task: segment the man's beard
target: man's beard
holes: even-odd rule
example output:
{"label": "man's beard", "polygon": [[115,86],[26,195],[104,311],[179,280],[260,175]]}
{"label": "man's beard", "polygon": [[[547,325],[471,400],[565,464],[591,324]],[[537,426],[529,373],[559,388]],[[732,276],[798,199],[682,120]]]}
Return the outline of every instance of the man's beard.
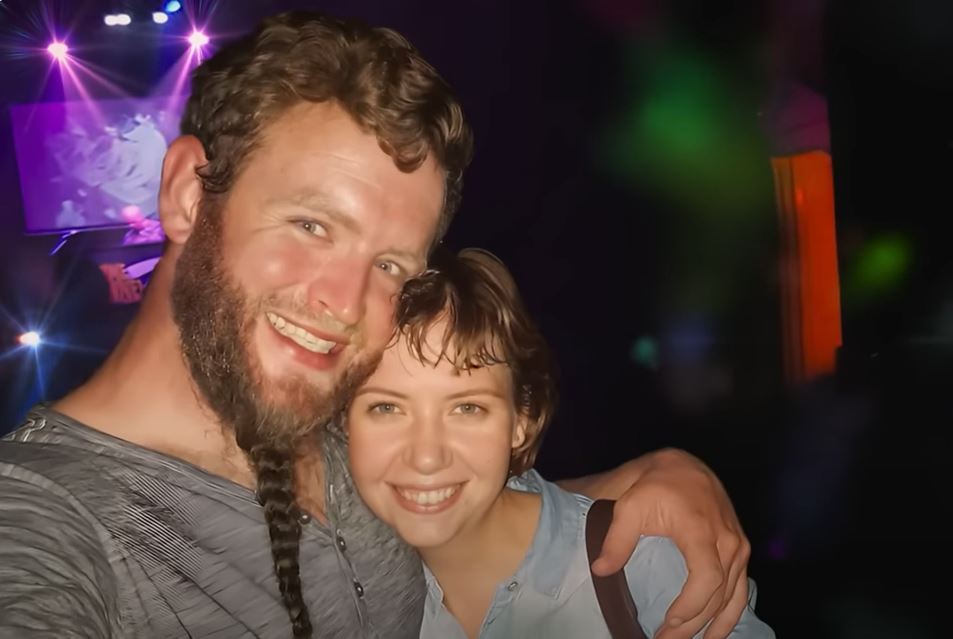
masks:
{"label": "man's beard", "polygon": [[173,315],[180,332],[182,350],[194,382],[204,401],[225,427],[233,429],[239,447],[247,453],[263,447],[293,456],[304,445],[318,440],[322,428],[338,416],[357,388],[375,369],[380,359],[379,353],[351,363],[338,382],[330,390],[321,390],[300,377],[268,381],[253,348],[253,329],[263,316],[261,299],[253,304],[223,266],[221,211],[209,210],[215,205],[206,200],[201,207],[196,225],[178,260],[172,290]]}

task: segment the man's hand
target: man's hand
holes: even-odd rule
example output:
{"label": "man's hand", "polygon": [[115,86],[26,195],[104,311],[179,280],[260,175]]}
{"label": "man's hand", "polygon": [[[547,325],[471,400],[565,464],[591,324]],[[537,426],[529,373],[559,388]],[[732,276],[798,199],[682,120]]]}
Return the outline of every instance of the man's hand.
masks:
{"label": "man's hand", "polygon": [[603,475],[563,484],[591,497],[617,499],[613,521],[607,534],[601,555],[593,564],[593,571],[600,575],[608,575],[622,569],[629,559],[641,535],[670,537],[685,557],[689,577],[681,593],[668,609],[664,625],[656,635],[657,639],[690,639],[711,622],[704,635],[705,639],[725,639],[737,623],[748,601],[747,563],[750,556],[750,546],[724,487],[712,471],[697,458],[683,451],[669,449],[648,454]]}

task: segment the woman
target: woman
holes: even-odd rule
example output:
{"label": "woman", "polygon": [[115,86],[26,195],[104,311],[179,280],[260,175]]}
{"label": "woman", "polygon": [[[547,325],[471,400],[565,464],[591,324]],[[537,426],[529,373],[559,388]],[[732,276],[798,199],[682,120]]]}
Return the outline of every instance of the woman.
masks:
{"label": "woman", "polygon": [[[465,250],[458,256],[442,256],[431,270],[406,285],[399,304],[396,338],[376,371],[356,394],[348,410],[351,465],[356,487],[369,507],[422,555],[428,583],[428,597],[421,633],[422,638],[493,637],[609,637],[591,582],[585,544],[585,519],[591,500],[565,491],[530,471],[554,405],[554,391],[547,345],[526,311],[511,276],[500,262],[484,251]],[[682,555],[667,538],[643,537],[625,571],[644,631],[653,636],[687,577]],[[754,587],[750,602],[731,637],[774,637],[773,631],[753,615]]]}

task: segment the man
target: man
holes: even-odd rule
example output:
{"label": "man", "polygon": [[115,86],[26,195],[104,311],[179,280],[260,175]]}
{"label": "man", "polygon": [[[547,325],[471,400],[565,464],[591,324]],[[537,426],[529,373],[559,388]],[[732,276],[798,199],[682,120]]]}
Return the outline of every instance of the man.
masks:
{"label": "man", "polygon": [[[299,12],[269,19],[252,35],[224,48],[196,71],[180,137],[166,152],[159,197],[159,213],[168,242],[138,315],[101,369],[88,382],[50,408],[40,407],[0,447],[0,636],[163,637],[416,637],[424,596],[419,559],[367,511],[353,491],[342,451],[321,439],[322,427],[337,416],[355,386],[374,368],[392,332],[393,300],[405,280],[425,267],[428,252],[446,229],[457,203],[472,141],[460,107],[436,73],[396,32]],[[636,460],[616,472],[576,482],[571,488],[622,499],[600,570],[608,573],[625,563],[640,534],[668,534],[680,545],[693,575],[669,613],[669,637],[690,637],[714,617],[708,636],[725,637],[746,604],[747,543],[719,481],[697,460],[671,450]]]}

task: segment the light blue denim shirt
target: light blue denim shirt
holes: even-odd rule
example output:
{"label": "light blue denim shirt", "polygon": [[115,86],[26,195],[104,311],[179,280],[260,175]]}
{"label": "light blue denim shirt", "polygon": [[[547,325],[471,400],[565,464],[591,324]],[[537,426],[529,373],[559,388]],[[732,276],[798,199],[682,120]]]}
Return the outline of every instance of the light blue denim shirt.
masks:
{"label": "light blue denim shirt", "polygon": [[[541,493],[542,504],[539,524],[529,551],[514,575],[499,585],[479,633],[480,639],[504,639],[535,637],[550,639],[609,639],[610,635],[602,615],[590,576],[585,540],[585,522],[591,499],[567,492],[531,471],[516,480],[511,480],[510,487]],[[687,578],[687,570],[682,556],[670,539],[662,537],[643,537],[625,568],[625,572],[639,615],[639,620],[648,637],[652,637],[662,624],[667,609],[680,592]],[[443,604],[443,593],[432,573],[425,568],[428,591],[420,637],[424,639],[467,639],[464,631]],[[774,639],[775,633],[754,614],[756,594],[754,582],[749,580],[749,601],[739,623],[729,637],[736,639]]]}

